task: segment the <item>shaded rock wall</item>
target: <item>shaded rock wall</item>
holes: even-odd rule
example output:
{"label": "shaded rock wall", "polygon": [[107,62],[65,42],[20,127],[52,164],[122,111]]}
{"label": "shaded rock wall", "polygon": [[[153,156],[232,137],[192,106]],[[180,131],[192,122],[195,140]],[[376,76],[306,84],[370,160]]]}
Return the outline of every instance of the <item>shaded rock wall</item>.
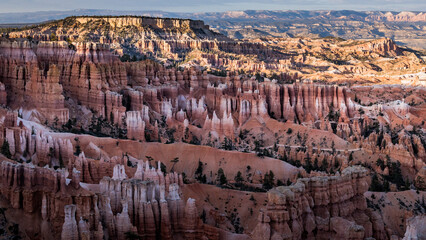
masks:
{"label": "shaded rock wall", "polygon": [[387,239],[384,227],[383,222],[377,219],[373,212],[367,209],[366,198],[362,195],[368,190],[367,175],[367,171],[359,167],[350,167],[344,170],[340,176],[304,178],[298,180],[296,184],[286,187],[278,187],[273,189],[268,192],[268,204],[265,210],[259,214],[259,222],[253,232],[253,239],[300,239],[304,238],[317,239],[362,239],[370,237],[377,239]]}
{"label": "shaded rock wall", "polygon": [[[74,168],[71,176],[67,177],[67,173],[63,170],[36,167],[31,164],[19,164],[3,161],[0,166],[0,190],[4,198],[11,204],[12,208],[22,210],[29,214],[40,214],[43,222],[34,224],[40,224],[40,228],[51,232],[54,238],[70,239],[125,239],[128,232],[140,235],[143,239],[202,239],[204,228],[193,199],[183,200],[180,188],[183,184],[181,176],[174,174],[163,176],[160,170],[151,169],[148,164],[146,169],[140,166],[134,178],[128,179],[126,175],[120,174],[120,169],[124,169],[122,165],[116,165],[114,169],[113,178],[104,177],[99,184],[91,185],[80,182],[80,172]],[[210,235],[214,235],[210,228]]]}

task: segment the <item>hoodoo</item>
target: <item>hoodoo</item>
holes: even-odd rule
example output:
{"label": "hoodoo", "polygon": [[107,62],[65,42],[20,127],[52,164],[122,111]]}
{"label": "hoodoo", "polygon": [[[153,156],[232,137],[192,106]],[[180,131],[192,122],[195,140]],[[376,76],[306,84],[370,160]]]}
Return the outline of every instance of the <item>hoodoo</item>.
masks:
{"label": "hoodoo", "polygon": [[[218,24],[211,27],[199,20],[137,16],[71,16],[64,19],[18,28],[0,28],[0,238],[90,240],[115,239],[217,240],[378,239],[422,239],[424,233],[426,158],[424,52],[410,49],[389,38],[367,40],[306,37],[282,37],[252,30],[260,24],[253,20],[253,26],[240,33],[255,32],[263,37],[238,40],[217,32]],[[364,14],[363,21],[422,21],[422,15]],[[357,13],[339,12],[339,21],[359,21]],[[257,14],[253,12],[227,12],[229,19]],[[266,12],[262,18],[280,18],[280,12]],[[334,19],[324,31],[335,23],[334,11],[323,19]],[[345,26],[334,32],[347,31]]]}

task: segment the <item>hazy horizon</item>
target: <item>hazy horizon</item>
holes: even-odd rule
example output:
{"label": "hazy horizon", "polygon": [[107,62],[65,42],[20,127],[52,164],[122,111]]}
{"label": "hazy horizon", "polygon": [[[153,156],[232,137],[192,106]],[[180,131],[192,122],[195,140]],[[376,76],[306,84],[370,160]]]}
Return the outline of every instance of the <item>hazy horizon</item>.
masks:
{"label": "hazy horizon", "polygon": [[25,14],[32,13],[40,13],[47,12],[45,13],[54,12],[66,12],[83,10],[104,11],[114,11],[121,12],[119,11],[128,12],[153,12],[176,13],[189,13],[193,14],[202,13],[214,13],[237,12],[242,11],[240,12],[249,11],[345,11],[368,12],[414,12],[424,12],[426,11],[414,10],[389,10],[371,9],[363,10],[341,9],[243,9],[237,10],[215,11],[192,11],[194,12],[186,11],[168,11],[157,9],[148,10],[144,9],[139,10],[131,9],[128,10],[124,9],[123,10],[119,9],[118,10],[112,9],[104,9],[100,8],[96,9],[92,8],[77,8],[79,9],[56,10],[48,10],[26,11],[20,11],[0,12],[0,14],[17,14],[21,13]]}
{"label": "hazy horizon", "polygon": [[90,1],[86,0],[64,1],[46,0],[21,0],[18,5],[15,0],[2,0],[0,13],[24,13],[50,11],[71,11],[80,9],[103,10],[130,11],[154,11],[177,12],[187,13],[208,12],[242,11],[251,10],[343,10],[366,11],[426,11],[426,2],[413,1],[391,0],[380,1],[378,0],[360,0],[355,3],[345,0],[321,0],[317,1],[311,0],[290,0],[286,1],[280,0],[272,0],[260,3],[253,0],[223,0],[209,1],[185,0],[183,1],[169,0],[158,1],[154,0],[143,0],[145,1],[129,0],[116,1],[108,0],[104,1],[98,0],[94,0]]}

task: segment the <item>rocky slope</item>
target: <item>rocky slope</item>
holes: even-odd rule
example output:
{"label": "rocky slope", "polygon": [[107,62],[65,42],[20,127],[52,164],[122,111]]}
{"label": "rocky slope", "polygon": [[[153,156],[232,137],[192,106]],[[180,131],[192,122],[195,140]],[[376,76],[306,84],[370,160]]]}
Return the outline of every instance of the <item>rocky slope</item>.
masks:
{"label": "rocky slope", "polygon": [[[379,212],[375,206],[366,205],[367,189],[376,192],[424,191],[426,156],[424,86],[368,85],[357,77],[373,82],[383,66],[383,79],[420,68],[423,62],[416,54],[398,46],[390,39],[362,41],[331,39],[261,39],[248,42],[231,40],[210,32],[203,23],[186,20],[128,17],[75,17],[13,33],[0,41],[0,176],[1,205],[7,208],[9,220],[24,219],[16,231],[31,239],[123,239],[130,238],[159,239],[290,239],[309,238],[360,239],[366,238],[387,239],[405,236],[406,225],[395,229],[395,223],[382,218],[392,215],[392,207]],[[151,48],[151,53],[181,54],[185,57],[199,55],[178,67],[153,60],[126,61],[113,53],[133,39],[133,35],[156,43],[167,42],[165,49]],[[9,38],[12,34],[30,34],[33,39]],[[342,76],[352,79],[346,85],[333,83]],[[409,237],[420,229],[414,223],[407,228]],[[137,29],[126,36],[119,35],[119,29]],[[79,33],[88,32],[93,41],[85,41]],[[264,74],[273,70],[278,73],[269,79]],[[224,69],[204,68],[204,62]],[[312,81],[306,77],[323,76],[322,80]],[[100,43],[108,38],[121,41]],[[357,86],[356,81],[362,82],[366,86]],[[69,41],[57,41],[51,37]]]}

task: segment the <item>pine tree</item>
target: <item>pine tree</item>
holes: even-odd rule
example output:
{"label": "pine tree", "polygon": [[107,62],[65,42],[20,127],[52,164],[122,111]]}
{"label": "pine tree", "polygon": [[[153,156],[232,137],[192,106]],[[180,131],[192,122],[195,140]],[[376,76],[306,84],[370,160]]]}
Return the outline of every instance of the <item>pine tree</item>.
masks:
{"label": "pine tree", "polygon": [[220,185],[223,185],[227,183],[227,179],[222,168],[219,168],[218,171],[217,177]]}
{"label": "pine tree", "polygon": [[321,170],[323,171],[327,171],[328,167],[328,163],[326,159],[327,158],[324,158],[321,165]]}
{"label": "pine tree", "polygon": [[242,184],[240,183],[244,180],[240,171],[238,171],[237,174],[234,179],[237,184]]}
{"label": "pine tree", "polygon": [[266,173],[263,180],[263,188],[267,190],[271,189],[274,185],[274,173],[271,171],[268,172],[270,173]]}
{"label": "pine tree", "polygon": [[384,189],[378,178],[377,174],[374,174],[372,177],[371,186],[370,184],[370,189],[369,189],[370,191],[379,192],[383,191]]}
{"label": "pine tree", "polygon": [[385,165],[384,161],[380,158],[378,158],[377,162],[376,160],[376,165],[380,167],[382,171],[384,170],[385,166]]}
{"label": "pine tree", "polygon": [[202,182],[203,172],[203,164],[199,159],[198,164],[198,166],[196,170],[194,176],[195,174],[195,179],[203,183],[204,183],[206,182]]}
{"label": "pine tree", "polygon": [[340,165],[339,161],[336,159],[334,165],[335,169],[338,169]]}
{"label": "pine tree", "polygon": [[1,153],[6,157],[10,159],[11,159],[12,155],[10,151],[10,146],[7,140],[4,140],[3,144],[1,148]]}
{"label": "pine tree", "polygon": [[318,160],[316,157],[314,161],[313,168],[314,170],[318,170],[319,166],[318,165]]}
{"label": "pine tree", "polygon": [[76,150],[75,155],[78,156],[79,156],[81,152],[81,148],[80,145],[76,145]]}
{"label": "pine tree", "polygon": [[312,169],[311,159],[309,155],[309,153],[305,159],[306,160],[305,167],[305,168],[308,173],[310,173]]}

